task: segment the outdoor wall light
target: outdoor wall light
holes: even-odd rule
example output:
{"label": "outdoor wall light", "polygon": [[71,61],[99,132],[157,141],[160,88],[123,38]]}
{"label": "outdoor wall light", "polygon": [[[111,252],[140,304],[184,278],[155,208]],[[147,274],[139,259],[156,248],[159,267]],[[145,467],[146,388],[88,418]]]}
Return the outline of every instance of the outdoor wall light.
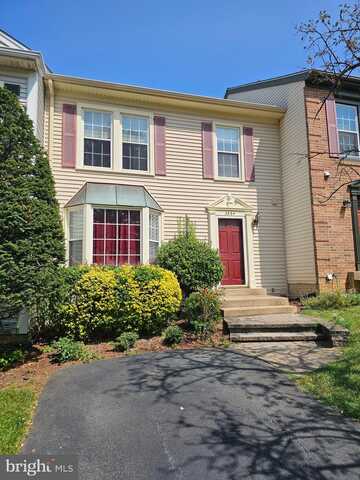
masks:
{"label": "outdoor wall light", "polygon": [[343,201],[343,208],[350,208],[351,206],[351,201],[348,199],[344,200]]}
{"label": "outdoor wall light", "polygon": [[331,173],[328,171],[324,171],[324,179],[326,180],[330,178],[331,177]]}
{"label": "outdoor wall light", "polygon": [[259,224],[259,212],[257,212],[252,222],[252,224],[253,228],[257,228]]}

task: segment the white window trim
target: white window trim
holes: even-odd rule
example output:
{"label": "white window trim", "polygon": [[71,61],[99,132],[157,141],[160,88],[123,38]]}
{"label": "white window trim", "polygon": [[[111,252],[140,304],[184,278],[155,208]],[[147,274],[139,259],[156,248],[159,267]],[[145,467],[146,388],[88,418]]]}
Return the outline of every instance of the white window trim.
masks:
{"label": "white window trim", "polygon": [[[105,104],[81,103],[77,103],[77,142],[76,169],[80,170],[95,171],[122,174],[126,175],[155,176],[154,153],[154,112],[139,110],[125,107],[125,108],[120,107],[116,108]],[[98,111],[112,114],[111,133],[111,167],[106,167],[88,166],[84,164],[84,110]],[[135,170],[122,168],[122,117],[125,115],[147,118],[149,122],[148,162],[148,170]]]}
{"label": "white window trim", "polygon": [[148,244],[149,246],[149,262],[150,260],[150,243],[151,241],[158,244],[158,249],[160,248],[162,241],[162,231],[163,227],[162,226],[162,217],[161,212],[153,210],[149,210],[149,219],[150,219],[150,215],[157,216],[158,218],[158,240],[152,240],[150,237],[150,220],[149,222]]}
{"label": "white window trim", "polygon": [[64,219],[64,230],[65,252],[65,256],[66,264],[69,265],[70,255],[70,212],[77,211],[83,211],[83,234],[82,243],[83,241],[82,250],[82,263],[87,263],[87,259],[86,250],[87,247],[86,242],[86,220],[87,222],[86,208],[85,210],[86,205],[80,205],[76,206],[70,207],[65,208]]}
{"label": "white window trim", "polygon": [[[83,245],[83,263],[88,264],[93,264],[93,210],[97,208],[102,209],[123,209],[140,211],[140,260],[141,264],[145,264],[149,263],[149,221],[150,209],[147,207],[132,207],[130,206],[86,204],[80,207],[68,207],[65,217],[66,247],[67,251],[66,253],[67,263],[69,259],[69,211],[72,209],[84,208],[83,215],[83,226],[84,230]],[[159,248],[162,243],[163,233],[162,212],[159,212]]]}
{"label": "white window trim", "polygon": [[[213,146],[213,162],[214,180],[222,181],[227,182],[245,182],[245,174],[244,153],[243,130],[243,125],[238,123],[222,121],[221,122],[217,121],[218,122],[212,122]],[[222,127],[239,128],[239,169],[240,177],[226,177],[218,175],[218,156],[217,139],[217,135],[216,131],[218,127]]]}
{"label": "white window trim", "polygon": [[[358,155],[354,154],[348,155],[347,158],[351,159],[355,159],[359,160],[360,156],[360,141],[359,120],[359,108],[357,104],[354,104],[335,101],[336,105],[342,105],[354,108],[356,111],[356,121],[357,129],[356,131],[344,129],[339,129],[341,128],[337,127],[338,133],[338,141],[340,146],[340,137],[339,132],[346,133],[356,134],[357,136],[358,148],[359,152]],[[337,119],[337,113],[336,115],[336,121]]]}

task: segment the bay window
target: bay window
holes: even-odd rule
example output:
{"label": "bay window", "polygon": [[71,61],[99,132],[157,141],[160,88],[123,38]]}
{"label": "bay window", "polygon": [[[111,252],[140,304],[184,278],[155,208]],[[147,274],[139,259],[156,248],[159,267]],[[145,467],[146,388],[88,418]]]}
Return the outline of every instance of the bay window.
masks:
{"label": "bay window", "polygon": [[336,109],[337,125],[339,140],[340,153],[351,156],[359,156],[359,135],[358,112],[357,106],[348,104],[336,103]]}
{"label": "bay window", "polygon": [[161,207],[144,186],[108,183],[86,182],[73,196],[66,204],[66,216],[69,264],[81,263],[107,265],[115,265],[147,263],[154,260],[161,241]]}
{"label": "bay window", "polygon": [[84,113],[84,166],[111,168],[111,137],[112,129],[111,125],[112,121],[112,115],[108,112],[85,110]]}
{"label": "bay window", "polygon": [[217,146],[217,157],[218,177],[237,178],[241,177],[240,154],[240,129],[236,127],[219,126],[216,128]]}
{"label": "bay window", "polygon": [[124,116],[122,118],[122,168],[128,170],[148,171],[149,135],[149,122],[148,118],[133,116]]}

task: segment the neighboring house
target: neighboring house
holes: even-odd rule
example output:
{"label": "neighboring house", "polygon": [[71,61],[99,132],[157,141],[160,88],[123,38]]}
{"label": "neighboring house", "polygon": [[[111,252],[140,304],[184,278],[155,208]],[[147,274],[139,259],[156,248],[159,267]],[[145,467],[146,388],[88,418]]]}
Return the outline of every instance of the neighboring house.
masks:
{"label": "neighboring house", "polygon": [[[290,296],[336,288],[353,287],[353,280],[357,280],[360,260],[360,248],[358,214],[358,197],[360,193],[359,120],[359,98],[360,78],[350,78],[344,81],[334,96],[328,98],[330,88],[320,71],[308,70],[293,74],[235,87],[228,88],[225,95],[227,99],[277,105],[287,110],[280,123],[281,151],[281,165],[287,272]],[[343,167],[339,171],[339,159]],[[347,184],[338,190],[342,184]]]}
{"label": "neighboring house", "polygon": [[49,72],[43,61],[41,54],[32,50],[5,32],[0,29],[0,86],[7,88],[17,95],[21,104],[23,105],[34,125],[35,132],[38,138],[43,142],[44,102],[44,88],[43,77]]}

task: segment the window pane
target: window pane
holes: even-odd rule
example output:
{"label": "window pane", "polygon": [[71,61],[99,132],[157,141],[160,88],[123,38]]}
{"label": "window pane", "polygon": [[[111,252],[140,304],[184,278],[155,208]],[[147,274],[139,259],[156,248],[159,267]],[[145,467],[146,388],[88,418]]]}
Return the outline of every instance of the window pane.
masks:
{"label": "window pane", "polygon": [[357,108],[356,106],[341,104],[336,104],[337,126],[339,130],[351,131],[352,132],[357,132],[358,130]]}
{"label": "window pane", "polygon": [[218,152],[218,175],[221,177],[239,177],[239,158],[238,154],[222,153]]}
{"label": "window pane", "polygon": [[105,244],[104,240],[94,240],[93,243],[93,254],[96,255],[100,254],[104,254],[105,248]]}
{"label": "window pane", "polygon": [[94,222],[97,223],[104,223],[105,219],[105,210],[103,209],[94,209]]}
{"label": "window pane", "polygon": [[126,210],[119,210],[118,213],[118,223],[123,224],[127,224],[128,222],[129,212]]}
{"label": "window pane", "polygon": [[74,265],[82,262],[82,249],[83,241],[81,240],[77,240],[73,241],[69,241],[69,263],[70,265]]}
{"label": "window pane", "polygon": [[159,247],[159,246],[158,242],[154,242],[150,241],[149,248],[149,259],[151,263],[155,261],[156,257]]}
{"label": "window pane", "polygon": [[77,210],[70,210],[69,215],[69,239],[72,240],[82,240],[83,238],[83,212],[82,208]]}
{"label": "window pane", "polygon": [[84,138],[84,164],[88,166],[109,167],[111,163],[110,150],[110,141],[106,140],[102,140],[88,139]]}
{"label": "window pane", "polygon": [[158,242],[159,240],[159,215],[155,214],[150,214],[149,221],[149,235],[150,241],[154,241]]}
{"label": "window pane", "polygon": [[130,223],[133,224],[140,224],[140,212],[138,211],[130,211]]}
{"label": "window pane", "polygon": [[147,145],[142,145],[134,143],[123,143],[123,168],[127,169],[138,170],[147,170],[147,165],[148,149]]}
{"label": "window pane", "polygon": [[346,153],[350,155],[359,155],[358,136],[356,133],[343,132],[339,131],[339,136],[340,152],[342,153]]}
{"label": "window pane", "polygon": [[228,127],[217,127],[216,131],[217,137],[217,147],[218,151],[223,152],[228,152],[239,153],[240,149],[239,144],[240,143],[239,139],[240,137],[238,128]]}
{"label": "window pane", "polygon": [[106,212],[106,221],[107,223],[116,224],[117,222],[117,210],[107,209]]}

